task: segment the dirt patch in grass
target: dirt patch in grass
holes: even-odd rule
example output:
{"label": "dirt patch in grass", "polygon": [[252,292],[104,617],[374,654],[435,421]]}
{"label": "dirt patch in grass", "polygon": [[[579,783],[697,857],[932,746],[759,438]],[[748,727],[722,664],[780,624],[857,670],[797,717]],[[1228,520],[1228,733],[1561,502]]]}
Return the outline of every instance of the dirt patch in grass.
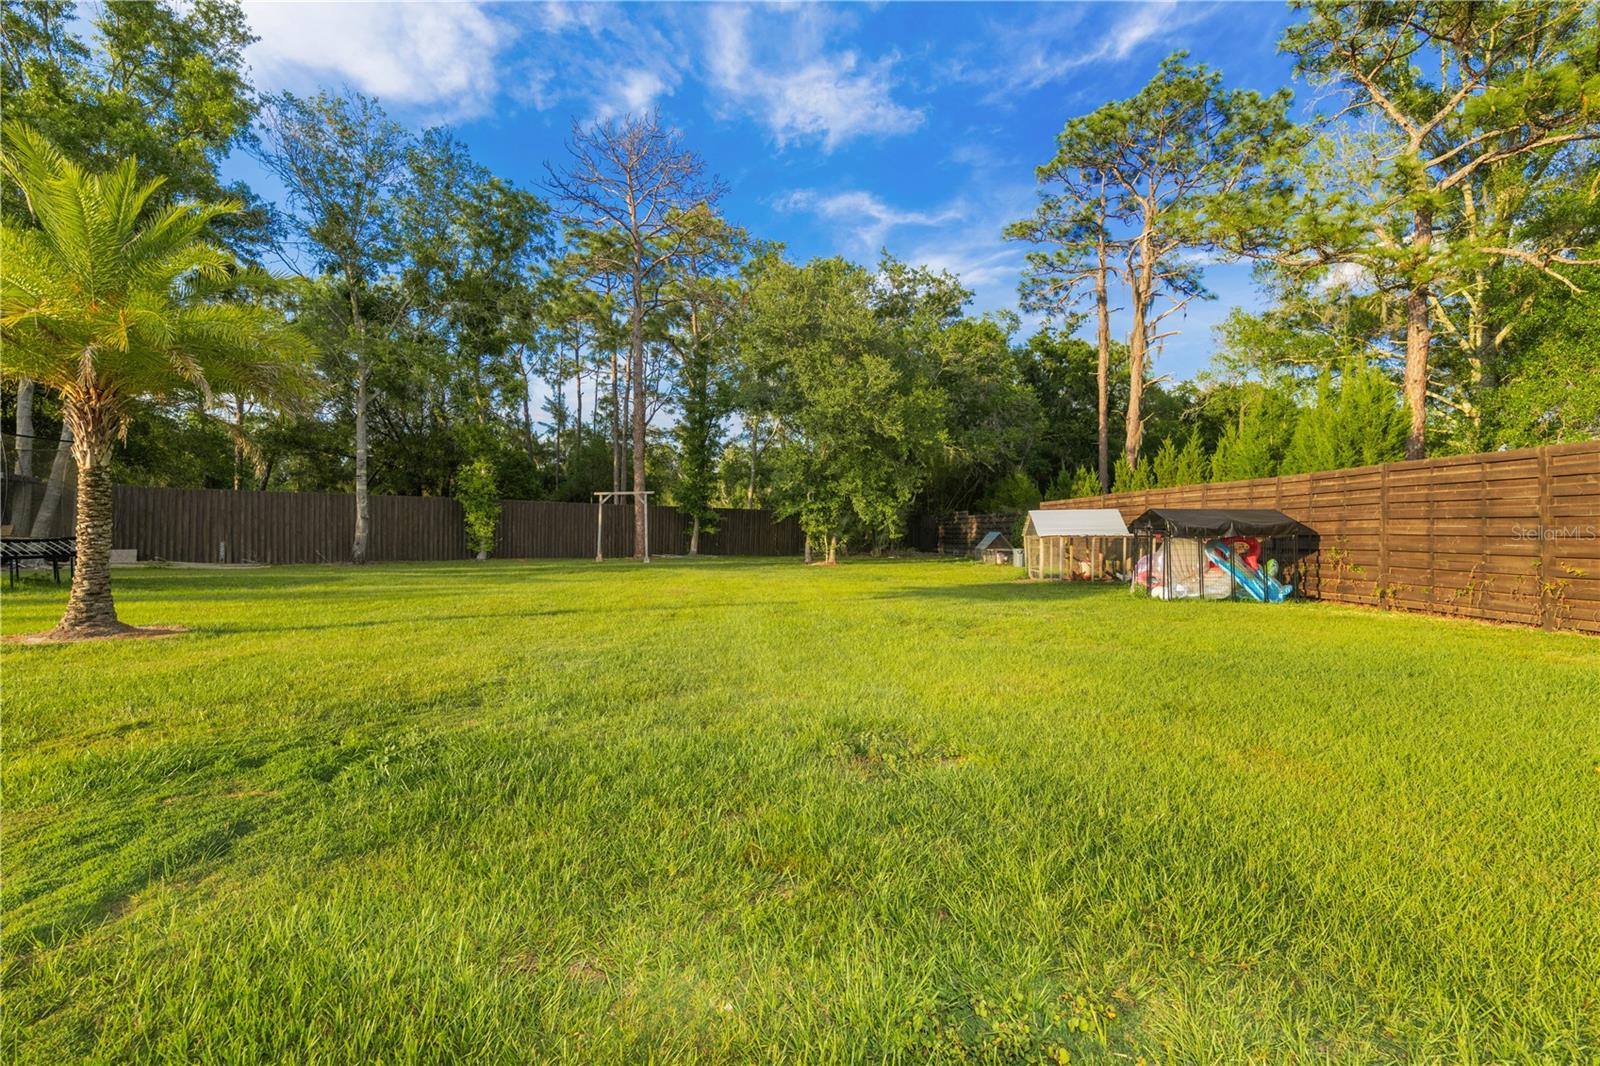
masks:
{"label": "dirt patch in grass", "polygon": [[566,969],[568,976],[574,980],[586,983],[595,983],[607,980],[609,975],[596,959],[588,956],[581,956],[570,963]]}
{"label": "dirt patch in grass", "polygon": [[48,645],[110,640],[135,639],[153,639],[174,636],[190,632],[187,626],[159,626],[137,627],[130,626],[115,631],[77,635],[64,635],[49,631],[41,633],[17,634],[0,637],[0,642],[22,645]]}
{"label": "dirt patch in grass", "polygon": [[956,766],[967,760],[966,754],[945,749],[924,739],[893,732],[857,732],[835,743],[828,752],[832,758],[846,768],[862,776],[874,776],[905,771],[917,766]]}

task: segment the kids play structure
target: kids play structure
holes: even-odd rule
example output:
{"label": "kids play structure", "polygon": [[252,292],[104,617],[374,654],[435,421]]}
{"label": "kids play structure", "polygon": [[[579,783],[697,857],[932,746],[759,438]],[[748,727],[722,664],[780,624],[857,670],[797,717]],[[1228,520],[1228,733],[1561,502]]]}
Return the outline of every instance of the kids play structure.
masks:
{"label": "kids play structure", "polygon": [[1145,511],[1128,526],[1137,543],[1137,555],[1130,586],[1159,599],[1246,599],[1271,603],[1285,602],[1294,592],[1293,571],[1314,531],[1278,511],[1259,509],[1182,509],[1160,508]]}
{"label": "kids play structure", "polygon": [[1125,576],[1129,561],[1129,531],[1119,511],[1113,508],[1093,509],[1047,509],[1030,511],[1024,529],[1024,553],[1029,579],[1083,580]]}

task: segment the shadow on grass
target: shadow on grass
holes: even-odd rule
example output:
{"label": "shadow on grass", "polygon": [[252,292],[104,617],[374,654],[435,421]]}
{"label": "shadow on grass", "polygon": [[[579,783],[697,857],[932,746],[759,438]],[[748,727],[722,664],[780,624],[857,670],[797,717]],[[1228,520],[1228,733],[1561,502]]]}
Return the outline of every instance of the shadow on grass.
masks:
{"label": "shadow on grass", "polygon": [[1047,603],[1068,600],[1080,600],[1117,595],[1130,596],[1127,586],[1117,583],[1059,582],[1018,580],[1009,582],[942,586],[907,586],[884,590],[870,597],[874,599],[954,599],[992,603]]}
{"label": "shadow on grass", "polygon": [[258,831],[258,821],[228,811],[224,800],[195,815],[192,824],[181,824],[157,835],[155,817],[147,810],[121,840],[61,845],[80,857],[66,883],[80,890],[81,899],[62,898],[61,884],[44,881],[23,888],[11,905],[14,913],[20,909],[22,918],[8,923],[7,944],[24,957],[34,950],[45,950],[80,936],[86,930],[121,917],[136,906],[139,895],[158,882],[197,882],[227,859],[243,840]]}
{"label": "shadow on grass", "polygon": [[[113,590],[158,587],[163,598],[214,598],[231,594],[248,594],[254,598],[287,598],[325,591],[357,590],[371,596],[387,591],[445,596],[486,586],[505,590],[508,577],[525,576],[531,580],[548,579],[559,586],[599,577],[612,579],[635,568],[639,574],[702,568],[720,571],[802,569],[799,560],[781,557],[715,558],[656,558],[651,564],[638,564],[631,560],[517,559],[377,563],[358,567],[347,564],[291,564],[242,567],[234,571],[221,567],[196,568],[151,566],[116,572]],[[26,590],[30,593],[44,592],[47,586],[39,585]]]}
{"label": "shadow on grass", "polygon": [[[192,633],[209,636],[308,632],[367,629],[396,626],[428,626],[439,623],[490,621],[511,621],[585,614],[597,616],[606,612],[587,611],[571,608],[449,614],[432,614],[422,617],[366,618],[344,621],[274,624],[205,624],[193,626]],[[677,613],[747,609],[764,609],[799,606],[796,600],[779,601],[728,601],[630,605],[621,609],[629,613]]]}
{"label": "shadow on grass", "polygon": [[272,633],[309,632],[376,628],[390,626],[427,626],[438,623],[539,618],[585,613],[569,608],[546,610],[478,613],[445,615],[429,615],[425,617],[367,618],[346,621],[297,624],[236,625],[228,623],[196,626],[193,630],[196,634],[211,636]]}

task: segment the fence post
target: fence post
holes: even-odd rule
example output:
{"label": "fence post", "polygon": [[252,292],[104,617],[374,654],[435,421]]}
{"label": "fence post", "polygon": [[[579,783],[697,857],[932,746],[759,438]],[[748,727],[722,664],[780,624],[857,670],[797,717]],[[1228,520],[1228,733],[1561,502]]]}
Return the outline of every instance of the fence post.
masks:
{"label": "fence post", "polygon": [[1536,620],[1545,630],[1556,629],[1556,610],[1554,601],[1547,605],[1546,589],[1553,587],[1554,553],[1555,542],[1552,535],[1553,511],[1553,497],[1548,449],[1541,448],[1538,452],[1538,469],[1539,515],[1537,532],[1539,547],[1539,563],[1536,593],[1536,602],[1539,616]]}
{"label": "fence post", "polygon": [[1380,487],[1379,528],[1378,532],[1379,548],[1378,582],[1381,590],[1387,590],[1389,586],[1389,541],[1388,530],[1390,522],[1389,480],[1390,464],[1380,464]]}

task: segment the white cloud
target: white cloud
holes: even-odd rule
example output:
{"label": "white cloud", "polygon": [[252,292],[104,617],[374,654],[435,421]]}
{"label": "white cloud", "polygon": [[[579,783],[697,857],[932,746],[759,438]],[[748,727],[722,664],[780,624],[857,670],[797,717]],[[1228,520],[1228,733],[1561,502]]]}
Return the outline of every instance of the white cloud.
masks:
{"label": "white cloud", "polygon": [[752,36],[748,8],[720,4],[709,11],[706,65],[709,86],[720,91],[730,104],[756,115],[780,147],[801,140],[819,139],[826,152],[856,137],[908,133],[922,125],[923,112],[896,102],[892,97],[892,57],[865,62],[854,51],[828,52],[823,45],[825,15],[815,7],[766,9],[761,41]]}
{"label": "white cloud", "polygon": [[657,18],[638,17],[637,10],[621,4],[553,3],[514,8],[526,16],[539,41],[531,59],[520,67],[518,94],[541,110],[572,102],[587,110],[586,119],[604,119],[648,112],[673,93],[682,81],[681,60],[688,50],[673,17]]}
{"label": "white cloud", "polygon": [[654,71],[638,69],[627,72],[597,103],[597,118],[608,118],[625,114],[641,114],[650,111],[659,97],[671,91],[671,87],[665,76]]}
{"label": "white cloud", "polygon": [[1343,262],[1334,264],[1327,269],[1315,286],[1318,292],[1334,292],[1344,290],[1356,292],[1371,290],[1375,283],[1372,273],[1362,266],[1352,263]]}
{"label": "white cloud", "polygon": [[872,263],[883,248],[907,262],[953,273],[974,293],[973,309],[980,312],[1016,308],[1016,288],[1026,249],[1001,237],[1003,226],[1030,211],[1034,192],[1031,184],[1000,184],[989,181],[977,183],[982,199],[964,196],[943,207],[922,211],[897,209],[870,192],[859,190],[825,193],[802,188],[775,201],[778,210],[807,212],[833,227],[834,245],[845,255]]}
{"label": "white cloud", "polygon": [[1208,17],[1211,5],[1166,1],[1157,3],[1129,4],[1114,8],[1120,13],[1108,28],[1095,32],[1084,25],[1084,18],[1093,8],[1086,6],[1043,7],[1041,14],[1026,22],[997,23],[984,50],[1004,57],[999,65],[963,65],[955,73],[965,80],[993,85],[1000,95],[1034,90],[1059,81],[1083,67],[1100,62],[1121,62],[1146,45],[1170,40],[1177,32]]}
{"label": "white cloud", "polygon": [[958,204],[933,212],[903,211],[889,206],[870,192],[856,190],[825,194],[810,190],[797,190],[780,198],[775,204],[778,209],[788,211],[806,211],[840,226],[856,252],[873,256],[882,248],[889,233],[896,228],[937,226],[961,219],[966,211]]}
{"label": "white cloud", "polygon": [[451,118],[473,117],[487,109],[498,90],[499,54],[516,39],[515,29],[477,4],[394,3],[390,4],[247,2],[243,8],[259,40],[248,48],[247,59],[262,87],[306,90],[328,84],[345,85],[397,105],[424,108]]}
{"label": "white cloud", "polygon": [[954,274],[974,293],[973,309],[979,312],[1017,308],[1017,288],[1027,249],[1021,244],[1003,239],[1004,226],[1031,212],[1035,195],[1032,184],[975,179],[975,187],[983,192],[982,200],[970,200],[978,206],[956,221],[925,233],[921,232],[898,253],[909,261]]}

